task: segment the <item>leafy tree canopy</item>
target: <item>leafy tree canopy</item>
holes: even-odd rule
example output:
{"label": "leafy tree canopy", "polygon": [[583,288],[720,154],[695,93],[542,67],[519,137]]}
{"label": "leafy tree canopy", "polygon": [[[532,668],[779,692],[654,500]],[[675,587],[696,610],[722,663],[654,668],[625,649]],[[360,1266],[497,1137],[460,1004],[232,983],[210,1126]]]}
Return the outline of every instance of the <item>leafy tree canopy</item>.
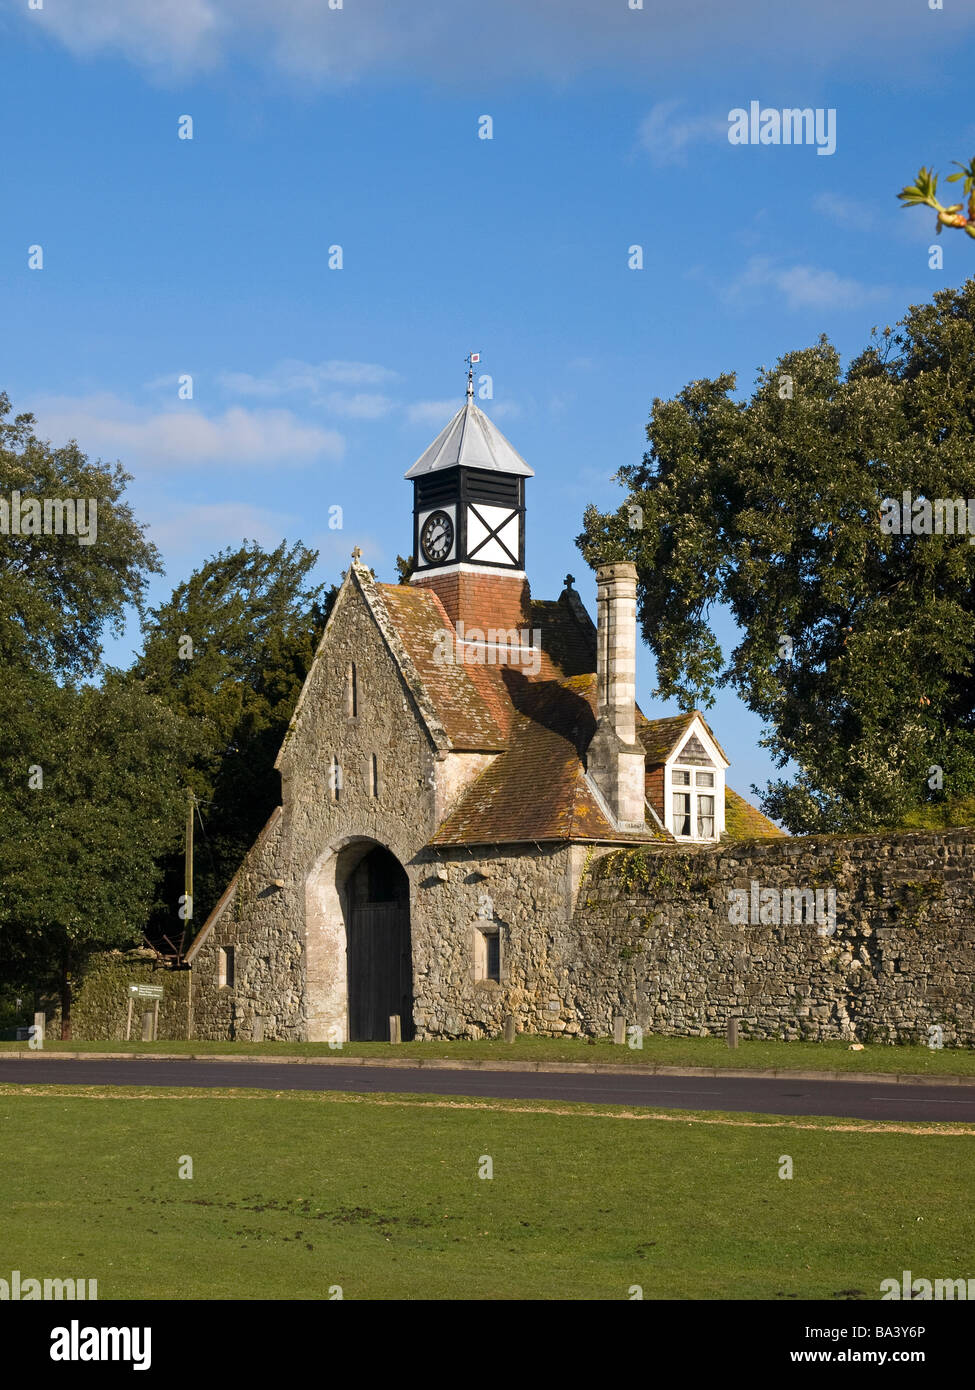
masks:
{"label": "leafy tree canopy", "polygon": [[[129,676],[176,713],[191,719],[197,739],[185,777],[200,802],[205,833],[199,843],[193,913],[194,928],[203,922],[281,796],[274,763],[337,591],[307,580],[318,556],[299,543],[267,552],[254,542],[245,542],[241,547],[220,552],[175,589],[170,600],[151,612],[144,627],[144,649]],[[154,931],[175,941],[181,929],[176,913],[183,886],[181,852],[167,861],[163,898],[154,917]]]}
{"label": "leafy tree canopy", "polygon": [[101,655],[100,637],[106,628],[117,634],[123,630],[126,605],[141,607],[149,574],[162,571],[158,554],[121,496],[130,477],[120,467],[90,462],[73,441],[57,449],[35,436],[31,414],[12,416],[9,398],[0,392],[0,495],[10,508],[14,492],[23,499],[84,501],[95,506],[94,544],[81,543],[75,535],[0,533],[0,667],[29,664],[71,679],[94,674]]}
{"label": "leafy tree canopy", "polygon": [[[912,517],[925,501],[975,497],[975,279],[937,294],[931,304],[912,307],[895,331],[886,328],[843,372],[838,353],[825,337],[761,370],[750,399],[736,400],[734,374],[689,383],[673,400],[655,399],[647,431],[650,446],[641,463],[619,470],[629,498],[614,514],[588,507],[578,544],[589,563],[627,558],[637,563],[642,631],[657,660],[659,695],[708,706],[716,688],[729,684],[767,724],[766,743],[781,769],[791,760],[800,768],[794,779],[770,782],[763,795],[764,809],[796,832],[897,825],[926,801],[975,791],[975,688],[973,678],[975,548],[965,534],[898,534],[882,527],[885,500],[911,494]],[[742,639],[726,660],[712,628],[712,614],[725,604],[741,629]]]}

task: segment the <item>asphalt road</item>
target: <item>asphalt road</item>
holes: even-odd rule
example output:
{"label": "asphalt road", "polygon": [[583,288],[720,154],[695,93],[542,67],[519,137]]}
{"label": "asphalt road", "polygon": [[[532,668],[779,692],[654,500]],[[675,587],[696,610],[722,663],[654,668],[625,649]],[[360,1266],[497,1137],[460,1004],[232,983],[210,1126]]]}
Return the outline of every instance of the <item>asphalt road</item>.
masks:
{"label": "asphalt road", "polygon": [[307,1090],[357,1093],[388,1092],[648,1106],[657,1108],[736,1111],[786,1115],[852,1117],[876,1120],[930,1120],[975,1122],[975,1085],[885,1085],[874,1082],[792,1080],[787,1078],[687,1077],[626,1074],[503,1072],[290,1064],[206,1061],[102,1060],[61,1060],[53,1057],[0,1061],[0,1083],[254,1088],[268,1090]]}

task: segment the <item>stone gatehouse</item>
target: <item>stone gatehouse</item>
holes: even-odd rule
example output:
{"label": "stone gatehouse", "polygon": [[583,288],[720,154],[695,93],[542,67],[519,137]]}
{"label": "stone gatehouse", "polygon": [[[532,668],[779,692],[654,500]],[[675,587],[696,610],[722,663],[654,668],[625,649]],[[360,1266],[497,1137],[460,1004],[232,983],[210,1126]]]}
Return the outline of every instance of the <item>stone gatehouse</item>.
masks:
{"label": "stone gatehouse", "polygon": [[404,1038],[496,1034],[512,1013],[526,1032],[606,1032],[609,1020],[589,1016],[578,987],[587,953],[576,908],[582,874],[598,855],[642,847],[654,852],[722,844],[738,835],[780,836],[780,832],[724,784],[728,758],[700,713],[648,721],[635,699],[636,571],[629,563],[606,564],[598,570],[598,623],[592,623],[568,576],[558,600],[533,600],[525,573],[525,484],[533,471],[474,403],[470,380],[466,402],[407,474],[414,488],[414,569],[409,583],[381,584],[354,553],[277,760],[283,798],[190,949],[193,1036],[344,1041],[388,1037],[390,1015],[400,1016]]}

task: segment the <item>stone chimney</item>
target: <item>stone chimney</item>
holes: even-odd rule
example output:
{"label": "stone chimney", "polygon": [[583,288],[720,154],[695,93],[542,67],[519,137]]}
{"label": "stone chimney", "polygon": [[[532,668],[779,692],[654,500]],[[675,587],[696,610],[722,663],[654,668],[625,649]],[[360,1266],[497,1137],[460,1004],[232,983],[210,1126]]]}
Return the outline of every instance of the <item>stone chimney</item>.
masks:
{"label": "stone chimney", "polygon": [[628,561],[603,564],[597,568],[598,595],[597,654],[597,726],[587,753],[587,771],[615,817],[620,830],[643,830],[645,826],[645,754],[635,735],[636,566]]}

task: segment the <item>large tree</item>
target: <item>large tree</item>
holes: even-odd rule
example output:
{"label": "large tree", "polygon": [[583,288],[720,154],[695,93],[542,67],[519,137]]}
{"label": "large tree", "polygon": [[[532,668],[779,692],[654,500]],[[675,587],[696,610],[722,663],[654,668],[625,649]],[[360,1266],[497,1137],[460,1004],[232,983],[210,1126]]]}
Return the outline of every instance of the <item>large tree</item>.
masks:
{"label": "large tree", "polygon": [[[712,703],[715,688],[729,684],[767,724],[766,742],[781,769],[793,762],[799,771],[766,786],[763,808],[796,832],[895,825],[928,800],[975,789],[975,594],[975,549],[965,534],[915,534],[927,501],[975,498],[975,279],[909,310],[896,331],[886,329],[843,370],[838,353],[825,337],[763,369],[749,399],[736,399],[734,374],[692,382],[672,400],[655,399],[647,431],[650,446],[641,463],[622,468],[618,476],[630,495],[614,514],[588,507],[579,544],[588,561],[628,557],[638,565],[641,628],[657,659],[659,693],[688,706]],[[742,638],[726,660],[715,634],[712,616],[723,605],[731,612]],[[884,500],[911,494],[912,534],[892,533]]]}
{"label": "large tree", "polygon": [[101,637],[105,630],[121,633],[130,603],[140,609],[150,573],[162,572],[158,552],[145,538],[122,494],[130,476],[119,466],[90,461],[73,441],[57,448],[35,435],[33,416],[25,413],[12,418],[9,398],[0,391],[0,493],[9,508],[16,492],[24,499],[85,501],[87,514],[95,503],[94,542],[63,534],[0,534],[0,669],[29,665],[67,679],[93,675],[101,655]]}
{"label": "large tree", "polygon": [[[8,396],[0,394],[0,499],[6,524],[0,538],[0,968],[4,980],[25,989],[60,985],[64,1034],[70,1037],[70,982],[92,951],[139,941],[157,879],[156,860],[178,832],[183,796],[178,777],[187,755],[186,732],[165,706],[101,669],[101,640],[105,631],[122,631],[130,604],[141,610],[149,575],[160,570],[159,558],[123,497],[129,477],[120,466],[90,461],[73,441],[58,448],[38,437],[29,413],[12,417]],[[65,527],[65,503],[84,505],[84,535]],[[36,525],[47,503],[59,525]],[[103,678],[102,688],[78,683],[97,674]]]}
{"label": "large tree", "polygon": [[176,715],[139,687],[123,682],[116,673],[107,673],[102,687],[59,685],[46,675],[14,669],[0,685],[0,725],[5,731],[0,762],[3,826],[0,851],[0,973],[9,982],[56,985],[61,997],[62,1038],[71,1038],[71,984],[93,952],[140,942],[159,876],[157,861],[180,833],[184,800],[179,776],[187,754],[187,731]]}
{"label": "large tree", "polygon": [[[308,582],[318,554],[298,544],[269,552],[247,541],[241,547],[220,552],[175,589],[171,598],[150,614],[145,625],[143,653],[129,675],[181,717],[192,719],[197,739],[185,776],[199,803],[204,834],[198,840],[192,922],[202,923],[281,796],[274,762],[337,590]],[[181,854],[167,857],[164,885],[151,928],[159,942],[178,945],[187,924],[178,917],[183,871]]]}

